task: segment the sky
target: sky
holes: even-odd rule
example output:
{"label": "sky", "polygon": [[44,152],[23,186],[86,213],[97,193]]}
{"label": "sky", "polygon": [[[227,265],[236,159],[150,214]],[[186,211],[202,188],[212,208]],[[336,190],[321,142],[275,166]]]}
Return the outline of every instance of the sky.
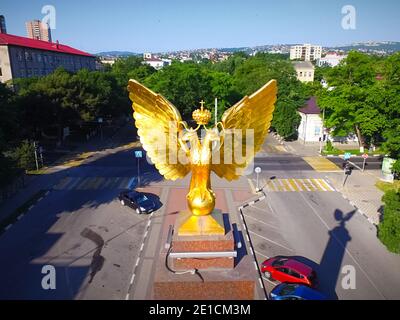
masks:
{"label": "sky", "polygon": [[[52,5],[55,9],[55,28],[52,32],[53,41],[58,40],[63,43],[91,53],[107,51],[158,52],[202,48],[220,48],[253,46],[269,44],[296,44],[309,43],[327,46],[341,45],[364,41],[400,41],[400,1],[396,0],[273,0],[152,0],[47,0],[43,1],[33,0],[0,0],[0,13],[6,18],[7,33],[26,36],[25,21],[43,18],[42,9],[44,5]],[[355,29],[347,30],[342,28],[342,7],[351,4],[355,9],[356,24]]]}

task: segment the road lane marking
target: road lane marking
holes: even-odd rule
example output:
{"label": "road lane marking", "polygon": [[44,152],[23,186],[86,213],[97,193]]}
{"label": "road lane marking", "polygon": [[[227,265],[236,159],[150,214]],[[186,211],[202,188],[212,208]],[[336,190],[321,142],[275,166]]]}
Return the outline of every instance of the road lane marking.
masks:
{"label": "road lane marking", "polygon": [[267,226],[271,227],[275,229],[278,229],[278,227],[271,224],[270,224],[258,219],[246,214],[244,214],[246,218],[249,218],[258,222]]}
{"label": "road lane marking", "polygon": [[275,244],[283,248],[292,252],[293,252],[295,251],[291,249],[270,239],[260,235],[252,231],[249,231],[250,234],[254,234],[254,235],[259,237],[265,240]]}
{"label": "road lane marking", "polygon": [[4,229],[5,231],[9,230],[12,226],[12,224],[7,225]]}
{"label": "road lane marking", "polygon": [[278,284],[268,279],[264,276],[262,278],[266,281],[275,286]]}
{"label": "road lane marking", "polygon": [[78,177],[76,177],[74,182],[68,185],[69,186],[65,189],[71,190],[75,188],[80,182],[82,178]]}
{"label": "road lane marking", "polygon": [[315,156],[313,157],[303,157],[303,160],[307,162],[315,171],[320,172],[340,172],[341,170],[336,164],[329,160],[323,157]]}
{"label": "road lane marking", "polygon": [[294,191],[298,191],[297,192],[301,190],[297,184],[294,179],[288,179],[288,183],[290,184],[292,189],[294,189]]}
{"label": "road lane marking", "polygon": [[312,191],[318,191],[319,189],[312,183],[311,179],[304,179],[305,183],[307,183],[308,187],[309,186]]}
{"label": "road lane marking", "polygon": [[254,194],[256,194],[256,191],[253,183],[251,179],[248,179],[249,184],[252,192]]}
{"label": "road lane marking", "polygon": [[260,287],[263,289],[263,286],[261,278],[258,278]]}
{"label": "road lane marking", "polygon": [[261,253],[257,251],[255,251],[256,254],[268,259],[270,258],[270,257]]}
{"label": "road lane marking", "polygon": [[320,183],[319,179],[313,179],[314,183],[316,183],[318,186],[320,190],[325,191],[329,191]]}
{"label": "road lane marking", "polygon": [[318,179],[318,180],[321,184],[325,186],[332,191],[337,191],[324,179]]}
{"label": "road lane marking", "polygon": [[133,284],[135,276],[135,273],[133,273],[131,279],[130,280],[130,284]]}
{"label": "road lane marking", "polygon": [[[382,298],[386,299],[387,298],[383,295],[375,284],[358,262],[353,256],[347,248],[348,247],[344,246],[342,242],[332,233],[332,236],[344,250],[359,268],[364,275],[371,284]],[[325,221],[318,213],[315,208],[311,205],[304,195],[300,193],[301,196],[304,200],[307,205],[311,208],[313,212],[319,219],[329,232],[331,230],[328,225]]]}

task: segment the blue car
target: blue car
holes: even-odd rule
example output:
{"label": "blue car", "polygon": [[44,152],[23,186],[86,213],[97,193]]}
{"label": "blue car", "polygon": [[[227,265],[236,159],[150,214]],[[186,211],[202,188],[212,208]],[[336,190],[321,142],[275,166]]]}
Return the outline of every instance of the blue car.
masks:
{"label": "blue car", "polygon": [[293,283],[282,283],[278,285],[271,291],[270,296],[271,300],[328,300],[325,296],[319,292],[305,285]]}

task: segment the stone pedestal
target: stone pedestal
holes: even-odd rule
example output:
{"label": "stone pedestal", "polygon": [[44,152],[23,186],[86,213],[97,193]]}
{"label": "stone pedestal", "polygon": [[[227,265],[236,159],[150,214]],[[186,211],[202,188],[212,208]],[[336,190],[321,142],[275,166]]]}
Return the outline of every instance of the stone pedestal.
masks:
{"label": "stone pedestal", "polygon": [[[252,259],[249,254],[239,258],[228,257],[188,258],[173,258],[167,255],[171,253],[196,253],[200,252],[207,253],[231,252],[235,251],[235,241],[228,215],[217,211],[214,214],[214,218],[224,230],[223,234],[213,234],[183,235],[177,231],[182,224],[182,221],[187,221],[187,213],[183,212],[178,214],[174,222],[174,231],[170,250],[165,249],[164,245],[157,264],[155,279],[153,287],[153,299],[178,300],[216,300],[220,299],[251,300],[255,298],[255,284],[256,276]],[[196,273],[191,273],[194,269]]]}

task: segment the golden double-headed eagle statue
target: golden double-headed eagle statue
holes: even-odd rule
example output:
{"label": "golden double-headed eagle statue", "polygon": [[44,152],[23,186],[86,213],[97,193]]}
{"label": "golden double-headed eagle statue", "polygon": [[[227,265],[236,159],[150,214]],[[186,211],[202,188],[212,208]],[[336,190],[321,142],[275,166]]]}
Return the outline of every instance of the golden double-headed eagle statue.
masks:
{"label": "golden double-headed eagle statue", "polygon": [[[130,80],[128,86],[129,96],[133,103],[133,115],[142,146],[157,169],[166,179],[173,180],[184,177],[191,171],[191,179],[187,202],[190,211],[188,219],[180,228],[180,234],[202,234],[201,229],[207,234],[220,234],[224,232],[222,226],[212,218],[216,198],[211,186],[211,170],[220,177],[231,181],[239,178],[261,147],[267,135],[272,119],[277,93],[276,81],[272,80],[250,96],[245,97],[223,113],[221,121],[211,126],[207,126],[211,118],[211,112],[205,109],[202,101],[200,109],[194,111],[192,115],[197,124],[196,128],[190,128],[182,118],[177,108],[160,94],[155,93],[135,80]],[[199,129],[203,129],[201,138],[199,136]]]}

